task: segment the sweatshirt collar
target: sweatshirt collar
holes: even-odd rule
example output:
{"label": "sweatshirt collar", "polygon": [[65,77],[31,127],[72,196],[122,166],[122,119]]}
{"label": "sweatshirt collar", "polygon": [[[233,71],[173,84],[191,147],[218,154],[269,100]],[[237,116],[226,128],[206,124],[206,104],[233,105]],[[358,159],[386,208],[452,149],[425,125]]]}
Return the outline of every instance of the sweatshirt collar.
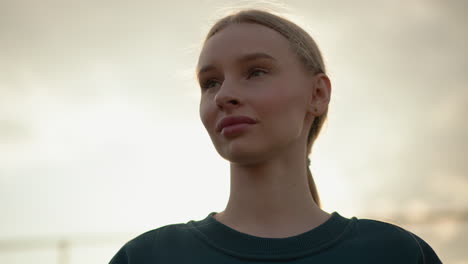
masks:
{"label": "sweatshirt collar", "polygon": [[213,216],[216,212],[211,212],[205,219],[198,221],[190,221],[188,224],[196,235],[205,242],[211,246],[226,253],[237,257],[261,259],[265,260],[270,259],[281,260],[296,258],[317,252],[339,241],[345,233],[350,230],[357,219],[354,217],[350,219],[346,218],[335,212],[332,213],[330,218],[320,225],[312,229],[301,234],[285,238],[266,238],[254,236],[240,232],[227,226],[216,220]]}

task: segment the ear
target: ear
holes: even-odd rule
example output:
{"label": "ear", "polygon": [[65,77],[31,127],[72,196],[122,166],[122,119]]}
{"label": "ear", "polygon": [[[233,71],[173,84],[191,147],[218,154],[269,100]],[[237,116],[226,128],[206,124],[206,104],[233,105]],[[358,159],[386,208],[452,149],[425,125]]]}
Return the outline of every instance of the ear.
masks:
{"label": "ear", "polygon": [[312,81],[312,87],[310,99],[308,107],[308,112],[315,116],[319,116],[323,114],[327,110],[330,99],[331,91],[331,84],[330,80],[327,75],[323,73],[320,73],[313,76]]}

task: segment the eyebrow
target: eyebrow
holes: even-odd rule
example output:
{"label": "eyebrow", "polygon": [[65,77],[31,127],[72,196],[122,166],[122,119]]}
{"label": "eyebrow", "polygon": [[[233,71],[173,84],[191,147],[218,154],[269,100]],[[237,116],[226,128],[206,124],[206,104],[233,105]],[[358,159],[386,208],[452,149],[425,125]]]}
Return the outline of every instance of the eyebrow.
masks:
{"label": "eyebrow", "polygon": [[[266,53],[260,52],[254,52],[256,53],[251,53],[244,55],[237,59],[236,60],[237,63],[243,63],[259,59],[269,59],[275,61],[276,61],[276,59],[270,55]],[[203,73],[210,71],[216,68],[214,65],[210,64],[211,65],[202,66],[198,72],[198,76]]]}

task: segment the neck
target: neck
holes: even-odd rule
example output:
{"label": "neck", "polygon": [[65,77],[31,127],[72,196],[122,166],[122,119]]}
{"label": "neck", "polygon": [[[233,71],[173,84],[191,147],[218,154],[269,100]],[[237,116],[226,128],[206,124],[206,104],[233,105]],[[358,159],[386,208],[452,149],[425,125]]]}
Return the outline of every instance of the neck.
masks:
{"label": "neck", "polygon": [[222,212],[215,215],[216,219],[238,230],[248,233],[261,236],[276,237],[290,236],[304,232],[322,223],[328,218],[329,214],[321,210],[314,202],[308,186],[306,161],[305,157],[277,158],[253,165],[244,165],[231,163],[231,182],[230,197],[226,209]]}

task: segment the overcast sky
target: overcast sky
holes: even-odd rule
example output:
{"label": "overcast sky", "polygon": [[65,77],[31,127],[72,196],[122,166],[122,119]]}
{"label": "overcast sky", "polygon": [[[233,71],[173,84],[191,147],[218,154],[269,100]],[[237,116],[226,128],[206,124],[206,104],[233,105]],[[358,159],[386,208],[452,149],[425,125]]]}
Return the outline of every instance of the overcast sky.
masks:
{"label": "overcast sky", "polygon": [[[223,210],[229,195],[229,164],[217,154],[198,116],[199,88],[194,78],[194,69],[203,36],[215,19],[223,14],[234,1],[66,1],[0,0],[0,239],[22,237],[88,233],[140,232],[166,224],[204,218],[210,212]],[[311,166],[325,209],[330,212],[337,211],[346,216],[380,215],[388,217],[398,213],[420,215],[430,211],[446,209],[465,210],[468,199],[468,124],[465,117],[468,112],[467,1],[362,1],[285,1],[273,6],[304,28],[315,38],[323,53],[332,83],[332,94],[328,121],[314,148]]]}

